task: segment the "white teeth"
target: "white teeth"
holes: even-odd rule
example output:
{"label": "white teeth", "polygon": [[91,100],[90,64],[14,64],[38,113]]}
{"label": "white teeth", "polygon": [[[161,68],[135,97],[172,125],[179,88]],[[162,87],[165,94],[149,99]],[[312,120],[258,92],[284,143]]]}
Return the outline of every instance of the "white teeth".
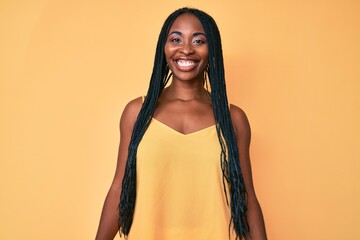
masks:
{"label": "white teeth", "polygon": [[177,60],[179,61],[176,61],[178,65],[182,67],[186,67],[195,65],[195,62],[193,61]]}

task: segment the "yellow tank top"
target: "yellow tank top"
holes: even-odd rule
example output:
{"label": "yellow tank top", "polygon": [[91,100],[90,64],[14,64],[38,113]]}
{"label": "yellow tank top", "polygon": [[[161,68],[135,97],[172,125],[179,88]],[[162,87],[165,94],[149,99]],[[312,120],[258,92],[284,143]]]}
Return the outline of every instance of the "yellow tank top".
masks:
{"label": "yellow tank top", "polygon": [[220,165],[220,148],[215,125],[209,127],[190,134],[182,134],[153,118],[139,145],[137,155],[137,192],[134,216],[128,239],[129,240],[219,240],[236,239],[231,226],[230,237],[229,239],[230,210],[226,202],[222,179],[222,171]]}

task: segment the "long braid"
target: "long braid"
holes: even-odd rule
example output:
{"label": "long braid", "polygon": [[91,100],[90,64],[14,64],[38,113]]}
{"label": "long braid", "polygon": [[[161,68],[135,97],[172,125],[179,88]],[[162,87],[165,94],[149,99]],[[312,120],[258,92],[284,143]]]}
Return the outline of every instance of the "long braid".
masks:
{"label": "long braid", "polygon": [[120,232],[126,236],[128,235],[132,224],[136,197],[136,157],[138,146],[152,119],[159,96],[169,80],[169,69],[167,65],[164,53],[164,47],[168,32],[172,24],[177,17],[184,13],[189,13],[194,15],[199,19],[203,26],[207,36],[209,55],[209,69],[208,74],[211,90],[211,96],[216,127],[218,137],[221,148],[220,163],[223,174],[223,182],[226,199],[229,205],[228,195],[226,189],[226,182],[229,186],[230,196],[231,219],[229,228],[232,222],[237,237],[244,237],[248,232],[248,227],[246,213],[246,190],[239,162],[239,155],[236,143],[236,139],[231,119],[226,92],[224,68],[220,34],[217,25],[211,16],[197,9],[186,8],[182,8],[171,14],[166,20],[161,30],[158,41],[156,51],[153,70],[146,98],[136,120],[130,142],[127,161],[122,185],[122,189],[119,206],[119,224]]}
{"label": "long braid", "polygon": [[165,22],[163,27],[160,33],[157,45],[152,75],[150,81],[149,88],[144,102],[135,123],[128,149],[128,157],[122,183],[122,188],[119,206],[119,226],[120,234],[122,233],[126,236],[128,235],[132,224],[136,197],[136,158],[138,146],[142,138],[150,123],[160,94],[166,85],[169,79],[169,68],[167,65],[164,53],[164,47],[168,32],[172,23],[176,18],[175,14],[172,18],[169,17]]}
{"label": "long braid", "polygon": [[[209,61],[209,79],[211,87],[211,97],[218,136],[221,148],[221,154],[220,158],[223,175],[223,184],[225,180],[229,183],[230,193],[231,218],[237,237],[245,236],[248,232],[248,227],[246,211],[247,210],[246,197],[246,190],[240,166],[238,147],[237,149],[236,139],[229,109],[226,91],[224,66],[223,61],[221,41],[220,34],[215,22],[212,18],[202,17],[200,13],[198,17],[203,26],[205,31],[210,37],[208,37]],[[224,186],[225,195],[226,193],[226,187]]]}

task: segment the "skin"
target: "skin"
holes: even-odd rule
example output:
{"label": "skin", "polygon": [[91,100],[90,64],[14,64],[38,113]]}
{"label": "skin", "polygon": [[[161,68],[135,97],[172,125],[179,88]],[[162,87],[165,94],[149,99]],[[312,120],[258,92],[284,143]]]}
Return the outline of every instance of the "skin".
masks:
{"label": "skin", "polygon": [[[208,49],[204,30],[199,20],[194,16],[190,14],[181,14],[174,22],[170,30],[165,46],[165,53],[166,59],[173,74],[171,85],[162,91],[153,117],[182,134],[188,134],[209,127],[215,123],[212,108],[211,99],[203,85],[204,74],[208,61]],[[105,201],[96,238],[96,240],[112,240],[118,232],[118,207],[121,190],[121,185],[127,158],[127,153],[130,140],[134,125],[142,104],[142,98],[140,97],[128,103],[123,112],[120,122],[120,145],[119,145],[117,166],[114,178]],[[243,174],[248,196],[248,220],[250,228],[250,232],[246,239],[259,240],[267,239],[262,212],[254,190],[249,153],[251,134],[249,122],[244,111],[235,105],[231,105],[230,110],[240,155],[240,164]]]}

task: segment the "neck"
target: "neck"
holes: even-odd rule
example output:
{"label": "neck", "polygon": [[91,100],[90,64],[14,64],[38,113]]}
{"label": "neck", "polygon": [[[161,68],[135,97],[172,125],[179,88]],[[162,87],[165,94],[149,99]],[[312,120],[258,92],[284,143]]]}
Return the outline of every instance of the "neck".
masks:
{"label": "neck", "polygon": [[196,81],[198,82],[190,83],[184,83],[176,81],[173,81],[170,85],[165,91],[167,92],[167,96],[172,99],[176,99],[184,101],[189,101],[197,99],[208,98],[208,93],[206,89],[203,86],[202,82]]}

